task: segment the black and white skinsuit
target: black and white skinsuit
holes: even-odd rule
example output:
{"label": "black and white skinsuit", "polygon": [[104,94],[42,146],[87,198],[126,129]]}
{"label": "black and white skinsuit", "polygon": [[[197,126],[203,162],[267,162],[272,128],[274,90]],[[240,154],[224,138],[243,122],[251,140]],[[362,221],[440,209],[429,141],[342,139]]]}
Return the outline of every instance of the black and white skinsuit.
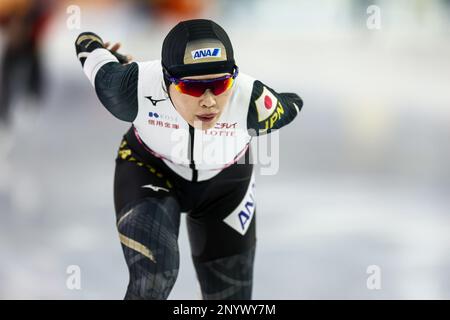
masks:
{"label": "black and white skinsuit", "polygon": [[111,52],[103,47],[102,41],[94,33],[81,33],[76,42],[76,51],[85,73],[92,84],[99,99],[106,109],[117,118],[131,123],[131,127],[121,141],[116,162],[114,185],[114,197],[118,232],[130,274],[130,279],[125,299],[167,299],[177,278],[179,267],[178,237],[181,212],[185,213],[192,256],[203,299],[251,299],[256,240],[255,217],[254,170],[251,162],[249,144],[252,138],[269,133],[290,123],[301,110],[303,103],[300,97],[293,93],[278,93],[261,82],[241,72],[234,82],[230,99],[217,123],[212,129],[204,130],[193,128],[180,115],[168,95],[160,60],[122,64]]}

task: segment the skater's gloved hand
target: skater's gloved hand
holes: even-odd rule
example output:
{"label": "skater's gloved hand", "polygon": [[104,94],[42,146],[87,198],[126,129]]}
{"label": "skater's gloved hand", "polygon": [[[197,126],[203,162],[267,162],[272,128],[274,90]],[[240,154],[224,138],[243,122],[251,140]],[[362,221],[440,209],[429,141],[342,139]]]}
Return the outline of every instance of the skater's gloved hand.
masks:
{"label": "skater's gloved hand", "polygon": [[98,48],[104,48],[103,40],[96,34],[92,32],[82,32],[77,38],[75,42],[75,44],[77,55],[80,55],[80,53],[89,53],[93,51]]}
{"label": "skater's gloved hand", "polygon": [[280,93],[280,95],[282,98],[284,100],[289,103],[295,103],[297,107],[297,108],[301,109],[303,105],[303,101],[299,95],[295,93]]}
{"label": "skater's gloved hand", "polygon": [[78,58],[83,65],[89,53],[99,48],[103,48],[107,49],[118,59],[119,63],[124,64],[131,62],[132,58],[130,55],[123,55],[117,52],[121,45],[120,43],[115,43],[110,49],[110,43],[108,42],[104,43],[100,36],[92,32],[83,32],[76,38],[75,45]]}
{"label": "skater's gloved hand", "polygon": [[110,49],[110,42],[106,42],[104,45],[104,47],[110,51],[119,61],[119,63],[124,64],[130,63],[133,59],[133,58],[131,55],[127,54],[123,55],[117,52],[117,50],[121,47],[121,43],[119,42],[115,43]]}

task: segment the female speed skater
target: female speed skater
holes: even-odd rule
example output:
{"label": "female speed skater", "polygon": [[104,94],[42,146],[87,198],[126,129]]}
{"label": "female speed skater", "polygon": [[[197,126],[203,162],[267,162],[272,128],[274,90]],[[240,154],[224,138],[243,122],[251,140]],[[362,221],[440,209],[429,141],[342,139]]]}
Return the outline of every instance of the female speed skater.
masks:
{"label": "female speed skater", "polygon": [[101,103],[115,118],[132,123],[119,145],[114,180],[114,200],[119,236],[130,277],[125,299],[167,299],[177,278],[179,267],[178,238],[181,212],[186,213],[187,226],[192,256],[203,299],[251,299],[256,241],[255,222],[254,173],[249,146],[253,137],[269,133],[290,123],[301,110],[303,103],[300,97],[293,93],[278,93],[263,83],[240,71],[234,59],[232,44],[224,29],[211,20],[198,19],[179,22],[167,35],[163,43],[161,60],[134,62],[117,53],[118,44],[109,49],[99,36],[91,32],[80,33],[75,43],[77,56]]}

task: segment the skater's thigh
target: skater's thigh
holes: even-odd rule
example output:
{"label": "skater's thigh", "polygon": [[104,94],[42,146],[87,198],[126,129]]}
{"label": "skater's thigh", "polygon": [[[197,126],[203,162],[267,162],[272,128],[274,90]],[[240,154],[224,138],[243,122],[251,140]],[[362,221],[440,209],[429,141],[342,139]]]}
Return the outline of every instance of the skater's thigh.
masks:
{"label": "skater's thigh", "polygon": [[173,185],[166,175],[162,171],[155,167],[136,160],[121,159],[119,156],[116,160],[116,164],[114,180],[114,201],[116,214],[118,219],[120,214],[125,209],[138,203],[147,198],[162,199],[168,197],[177,199],[173,190]]}
{"label": "skater's thigh", "polygon": [[187,225],[192,255],[193,259],[199,262],[211,261],[216,259],[235,255],[246,252],[255,246],[256,242],[256,206],[254,196],[254,180],[251,174],[242,179],[237,179],[232,183],[217,181],[209,188],[208,192],[205,196],[206,201],[204,206],[187,216]]}

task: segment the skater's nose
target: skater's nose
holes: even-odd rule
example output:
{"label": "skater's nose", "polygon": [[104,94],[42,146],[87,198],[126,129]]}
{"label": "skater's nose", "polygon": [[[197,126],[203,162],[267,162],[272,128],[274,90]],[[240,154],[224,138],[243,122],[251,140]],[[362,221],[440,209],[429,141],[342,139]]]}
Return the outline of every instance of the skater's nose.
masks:
{"label": "skater's nose", "polygon": [[210,89],[207,89],[201,97],[200,101],[200,105],[205,108],[210,108],[216,105],[216,101],[214,97],[214,95]]}

